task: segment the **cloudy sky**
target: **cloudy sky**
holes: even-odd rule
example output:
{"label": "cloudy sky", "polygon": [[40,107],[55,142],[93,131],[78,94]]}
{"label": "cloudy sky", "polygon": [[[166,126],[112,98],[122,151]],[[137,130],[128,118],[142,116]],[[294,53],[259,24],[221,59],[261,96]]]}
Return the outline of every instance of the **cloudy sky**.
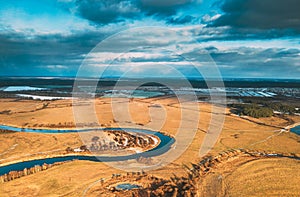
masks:
{"label": "cloudy sky", "polygon": [[124,75],[131,77],[160,76],[177,77],[178,73],[190,77],[198,76],[199,69],[208,77],[215,77],[216,73],[211,68],[217,69],[222,77],[229,78],[243,77],[250,78],[300,78],[300,9],[298,0],[131,0],[16,0],[14,1],[0,1],[0,76],[76,76],[79,70],[82,76],[93,76],[116,77]]}

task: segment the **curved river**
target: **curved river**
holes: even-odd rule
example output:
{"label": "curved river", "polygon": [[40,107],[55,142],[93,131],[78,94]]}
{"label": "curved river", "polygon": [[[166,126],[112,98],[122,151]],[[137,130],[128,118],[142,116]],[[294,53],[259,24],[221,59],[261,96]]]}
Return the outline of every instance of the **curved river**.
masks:
{"label": "curved river", "polygon": [[21,128],[3,125],[0,125],[0,129],[8,130],[18,132],[24,132],[47,133],[63,133],[82,132],[86,132],[94,130],[119,130],[141,133],[150,134],[156,136],[160,139],[160,144],[154,148],[145,152],[130,155],[122,156],[67,156],[48,158],[21,162],[8,165],[0,167],[0,176],[7,173],[11,171],[20,171],[26,168],[30,168],[36,166],[34,165],[52,164],[56,162],[68,161],[73,160],[84,160],[98,162],[105,162],[122,161],[139,158],[140,157],[152,157],[160,155],[166,152],[170,149],[172,144],[176,141],[174,138],[167,136],[161,133],[143,129],[119,128],[111,128],[85,129],[79,130],[81,129],[74,130],[44,129],[39,129]]}

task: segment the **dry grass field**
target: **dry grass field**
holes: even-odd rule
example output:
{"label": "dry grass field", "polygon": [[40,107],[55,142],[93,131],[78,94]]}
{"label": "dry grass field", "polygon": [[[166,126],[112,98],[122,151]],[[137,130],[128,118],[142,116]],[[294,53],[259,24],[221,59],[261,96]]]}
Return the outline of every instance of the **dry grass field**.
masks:
{"label": "dry grass field", "polygon": [[[199,120],[195,120],[197,129],[192,142],[186,151],[173,162],[162,168],[149,172],[158,177],[169,178],[175,173],[179,176],[187,175],[182,164],[188,165],[199,161],[199,149],[208,129],[212,116],[212,105],[208,103],[198,103],[186,101],[184,110],[175,98],[169,98],[135,99],[128,103],[126,99],[113,100],[114,107],[128,104],[131,117],[122,114],[122,109],[117,119],[113,114],[112,110],[119,110],[116,108],[112,109],[112,100],[108,98],[95,100],[95,109],[100,124],[104,127],[116,127],[125,125],[138,128],[151,128],[173,136],[177,133],[181,120],[192,121],[190,117],[194,117],[199,112]],[[114,173],[121,172],[105,164],[85,161],[73,161],[42,172],[1,184],[0,191],[0,196],[80,196],[86,188],[101,178],[109,178]],[[235,164],[224,164],[230,173],[226,175],[220,191],[227,191],[219,194],[230,196],[243,196],[256,195],[254,191],[259,191],[263,194],[275,195],[276,194],[297,195],[296,176],[299,171],[299,161],[288,159],[263,159],[255,161],[248,161],[244,163],[240,161]],[[295,134],[287,132],[282,132],[274,126],[286,127],[288,122],[278,117],[249,120],[230,114],[229,109],[226,109],[222,132],[216,144],[209,154],[213,155],[232,148],[248,148],[254,150],[261,150],[288,153],[294,153],[300,156],[300,137]],[[68,100],[48,101],[40,101],[0,99],[0,111],[10,110],[9,113],[0,113],[0,124],[23,127],[44,128],[74,128],[74,120],[72,108],[72,101]],[[42,134],[21,132],[23,133],[0,133],[0,164],[39,157],[65,150],[68,147],[76,148],[82,145],[81,137],[78,133],[60,134]],[[216,178],[207,177],[202,185],[212,184]],[[194,126],[188,124],[182,129],[187,132]],[[296,122],[300,122],[300,118],[296,116],[289,116]],[[203,189],[203,193],[210,194],[207,189]],[[195,105],[199,107],[200,111],[195,111]],[[182,118],[182,114],[189,115]],[[216,174],[221,173],[216,170]],[[161,107],[152,107],[157,105]],[[267,125],[260,124],[262,122]]]}
{"label": "dry grass field", "polygon": [[228,188],[228,196],[241,196],[241,194],[245,194],[244,196],[300,196],[300,188],[299,181],[300,173],[299,169],[300,161],[297,161],[289,159],[261,159],[259,160],[250,162],[245,164],[241,166],[227,177],[225,179],[225,183]]}
{"label": "dry grass field", "polygon": [[231,196],[235,197],[242,196],[299,196],[300,192],[299,179],[300,173],[299,169],[300,161],[286,158],[269,158],[265,159],[249,158],[238,158],[230,161],[226,162],[215,168],[213,172],[207,175],[201,183],[201,193],[205,196]]}

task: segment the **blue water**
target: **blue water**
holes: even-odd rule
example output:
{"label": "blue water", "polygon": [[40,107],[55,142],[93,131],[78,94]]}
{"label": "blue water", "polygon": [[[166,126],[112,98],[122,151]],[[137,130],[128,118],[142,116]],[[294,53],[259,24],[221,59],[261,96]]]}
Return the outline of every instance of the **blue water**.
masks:
{"label": "blue water", "polygon": [[105,93],[104,98],[120,98],[118,97],[125,98],[150,98],[165,95],[165,93],[157,91],[152,91],[136,90],[132,91],[128,90],[124,91],[123,91],[111,93]]}
{"label": "blue water", "polygon": [[300,135],[300,125],[298,126],[297,126],[293,128],[290,129],[290,131],[299,135]]}
{"label": "blue water", "polygon": [[[6,174],[11,171],[20,171],[26,168],[30,168],[36,166],[34,165],[52,164],[56,162],[68,161],[75,160],[84,160],[98,162],[107,162],[124,161],[134,159],[141,157],[152,157],[160,155],[168,151],[171,147],[171,146],[175,141],[175,139],[158,132],[150,131],[152,130],[137,129],[123,128],[125,129],[119,128],[101,128],[97,130],[121,130],[131,132],[136,132],[155,135],[160,139],[160,144],[155,148],[145,152],[130,155],[122,156],[68,156],[51,158],[32,160],[34,161],[26,161],[18,163],[12,164],[6,166],[0,167],[0,175]],[[62,133],[62,130],[54,130],[49,129],[43,130],[44,129],[39,130],[35,130],[26,128],[22,130],[21,128],[13,127],[2,125],[0,125],[0,129],[5,129],[20,132],[28,132],[51,133]],[[65,132],[84,132],[96,129],[84,129],[82,130],[63,130]]]}
{"label": "blue water", "polygon": [[139,189],[141,186],[134,184],[126,183],[122,183],[124,184],[120,184],[116,186],[116,189],[121,190],[128,190],[135,189]]}

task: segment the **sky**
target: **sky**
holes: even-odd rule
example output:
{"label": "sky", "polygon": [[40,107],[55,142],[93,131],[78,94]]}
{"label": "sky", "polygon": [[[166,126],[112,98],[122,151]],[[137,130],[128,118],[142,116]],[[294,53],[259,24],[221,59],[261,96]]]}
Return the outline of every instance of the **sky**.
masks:
{"label": "sky", "polygon": [[74,77],[78,75],[89,77],[117,77],[121,76],[134,77],[176,77],[180,75],[188,77],[196,77],[200,74],[210,78],[219,75],[224,78],[285,78],[300,79],[300,8],[297,0],[146,0],[16,0],[14,1],[0,1],[0,76],[43,76]]}

